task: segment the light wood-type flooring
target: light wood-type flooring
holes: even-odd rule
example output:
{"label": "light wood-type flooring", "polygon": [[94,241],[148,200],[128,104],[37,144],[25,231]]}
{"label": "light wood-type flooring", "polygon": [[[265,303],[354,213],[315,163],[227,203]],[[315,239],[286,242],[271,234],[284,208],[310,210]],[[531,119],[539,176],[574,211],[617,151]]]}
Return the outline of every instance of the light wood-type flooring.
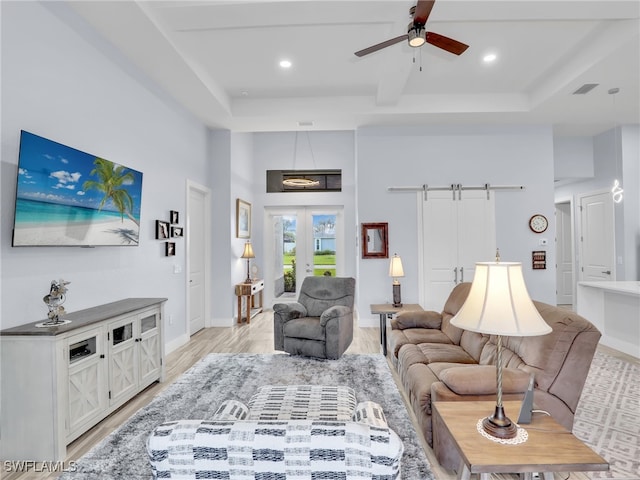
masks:
{"label": "light wood-type flooring", "polygon": [[[150,400],[200,359],[210,353],[276,353],[273,348],[272,312],[268,311],[258,315],[252,319],[250,324],[245,323],[231,327],[210,328],[204,329],[195,334],[188,343],[168,355],[166,359],[166,381],[161,384],[154,384],[68,446],[68,457],[65,461],[66,465],[78,459],[90,449],[108,435],[138,410],[148,404]],[[355,328],[353,343],[346,353],[380,353],[379,328]],[[60,474],[55,474],[31,471],[27,473],[7,472],[3,462],[0,466],[0,479],[6,480],[49,479],[55,478]],[[425,443],[425,450],[437,480],[456,480],[456,473],[440,468],[430,448]],[[581,473],[555,474],[555,480],[588,480],[588,475]],[[493,475],[492,480],[511,480],[519,477],[508,475]],[[409,413],[414,421],[413,414],[409,408]]]}

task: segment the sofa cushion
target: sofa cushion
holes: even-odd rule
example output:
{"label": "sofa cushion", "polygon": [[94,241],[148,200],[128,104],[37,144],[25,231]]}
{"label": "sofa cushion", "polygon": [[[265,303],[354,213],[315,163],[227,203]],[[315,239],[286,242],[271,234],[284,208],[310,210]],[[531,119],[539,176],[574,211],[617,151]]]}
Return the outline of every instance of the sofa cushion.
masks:
{"label": "sofa cushion", "polygon": [[378,403],[370,401],[365,401],[359,403],[356,407],[352,417],[353,422],[365,423],[372,426],[379,427],[388,427],[388,425],[383,409]]}
{"label": "sofa cushion", "polygon": [[357,403],[355,392],[352,388],[345,386],[313,385],[266,385],[259,388],[257,392],[250,398],[248,405],[249,411],[249,419],[254,420],[323,419],[321,420],[344,421],[351,420]]}
{"label": "sofa cushion", "polygon": [[249,414],[249,407],[245,405],[240,401],[228,399],[223,402],[213,415],[212,420],[242,420],[247,418]]}
{"label": "sofa cushion", "polygon": [[[465,367],[457,367],[447,368],[441,371],[438,378],[451,390],[458,395],[474,395],[495,394],[497,389],[496,374],[496,366],[480,365]],[[502,389],[503,393],[522,393],[526,391],[531,374],[519,369],[504,368],[502,375]]]}
{"label": "sofa cushion", "polygon": [[402,330],[412,328],[441,329],[442,317],[440,313],[432,311],[406,311],[397,315],[391,322],[392,328]]}
{"label": "sofa cushion", "polygon": [[476,360],[463,350],[459,345],[431,343],[422,343],[417,345],[404,345],[400,350],[398,356],[398,361],[399,369],[405,369],[414,364],[421,363],[427,365],[436,362],[447,362],[465,364],[476,364]]}
{"label": "sofa cushion", "polygon": [[450,321],[458,312],[466,300],[471,286],[471,283],[462,283],[455,286],[445,304],[442,314],[442,324],[441,329],[451,340],[455,344],[459,344],[463,330],[450,324]]}

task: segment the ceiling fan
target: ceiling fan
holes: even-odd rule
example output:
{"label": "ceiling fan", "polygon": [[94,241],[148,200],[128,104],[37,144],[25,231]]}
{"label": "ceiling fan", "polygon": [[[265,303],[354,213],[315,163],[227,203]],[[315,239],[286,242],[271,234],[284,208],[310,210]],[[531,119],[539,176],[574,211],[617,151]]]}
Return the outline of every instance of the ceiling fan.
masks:
{"label": "ceiling fan", "polygon": [[462,54],[469,46],[458,41],[433,32],[425,31],[425,25],[433,7],[435,0],[418,0],[417,4],[410,9],[410,14],[413,20],[409,23],[407,34],[396,37],[383,42],[355,52],[356,56],[361,57],[372,53],[407,39],[409,46],[416,48],[428,43],[456,55]]}

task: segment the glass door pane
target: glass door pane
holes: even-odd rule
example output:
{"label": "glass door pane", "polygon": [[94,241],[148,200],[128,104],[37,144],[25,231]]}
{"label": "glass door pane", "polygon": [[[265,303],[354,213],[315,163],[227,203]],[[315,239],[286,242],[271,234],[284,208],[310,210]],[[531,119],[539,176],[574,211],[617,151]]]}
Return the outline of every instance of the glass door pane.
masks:
{"label": "glass door pane", "polygon": [[271,279],[273,290],[267,283],[265,292],[268,301],[276,303],[297,300],[299,287],[306,276],[339,276],[342,270],[339,260],[342,241],[340,236],[342,217],[340,208],[291,207],[284,209],[275,209],[267,213],[270,232],[265,242],[265,252],[272,252],[273,258],[266,258],[265,276]]}

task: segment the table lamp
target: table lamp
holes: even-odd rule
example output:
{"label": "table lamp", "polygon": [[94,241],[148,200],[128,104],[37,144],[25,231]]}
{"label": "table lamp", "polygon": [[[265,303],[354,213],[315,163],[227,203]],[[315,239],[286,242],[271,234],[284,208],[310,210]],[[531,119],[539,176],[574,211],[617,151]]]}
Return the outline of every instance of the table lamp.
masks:
{"label": "table lamp", "polygon": [[452,325],[467,330],[497,336],[496,378],[497,382],[497,399],[494,413],[483,420],[482,427],[487,434],[502,439],[514,438],[517,434],[517,427],[505,414],[502,402],[502,336],[535,336],[550,333],[552,329],[539,314],[528,294],[523,277],[521,263],[511,262],[501,263],[498,254],[496,261],[476,263],[475,275],[467,299],[457,314],[451,320]]}
{"label": "table lamp", "polygon": [[393,292],[393,307],[402,307],[401,298],[401,286],[398,277],[403,277],[404,273],[402,264],[401,259],[397,254],[394,254],[390,261],[389,274],[390,277],[393,277],[393,282],[392,286]]}
{"label": "table lamp", "polygon": [[245,281],[245,283],[249,284],[253,282],[252,281],[250,274],[250,267],[249,263],[251,258],[255,258],[255,255],[253,251],[252,246],[250,241],[246,241],[244,248],[244,250],[241,256],[241,258],[247,259],[247,277]]}

